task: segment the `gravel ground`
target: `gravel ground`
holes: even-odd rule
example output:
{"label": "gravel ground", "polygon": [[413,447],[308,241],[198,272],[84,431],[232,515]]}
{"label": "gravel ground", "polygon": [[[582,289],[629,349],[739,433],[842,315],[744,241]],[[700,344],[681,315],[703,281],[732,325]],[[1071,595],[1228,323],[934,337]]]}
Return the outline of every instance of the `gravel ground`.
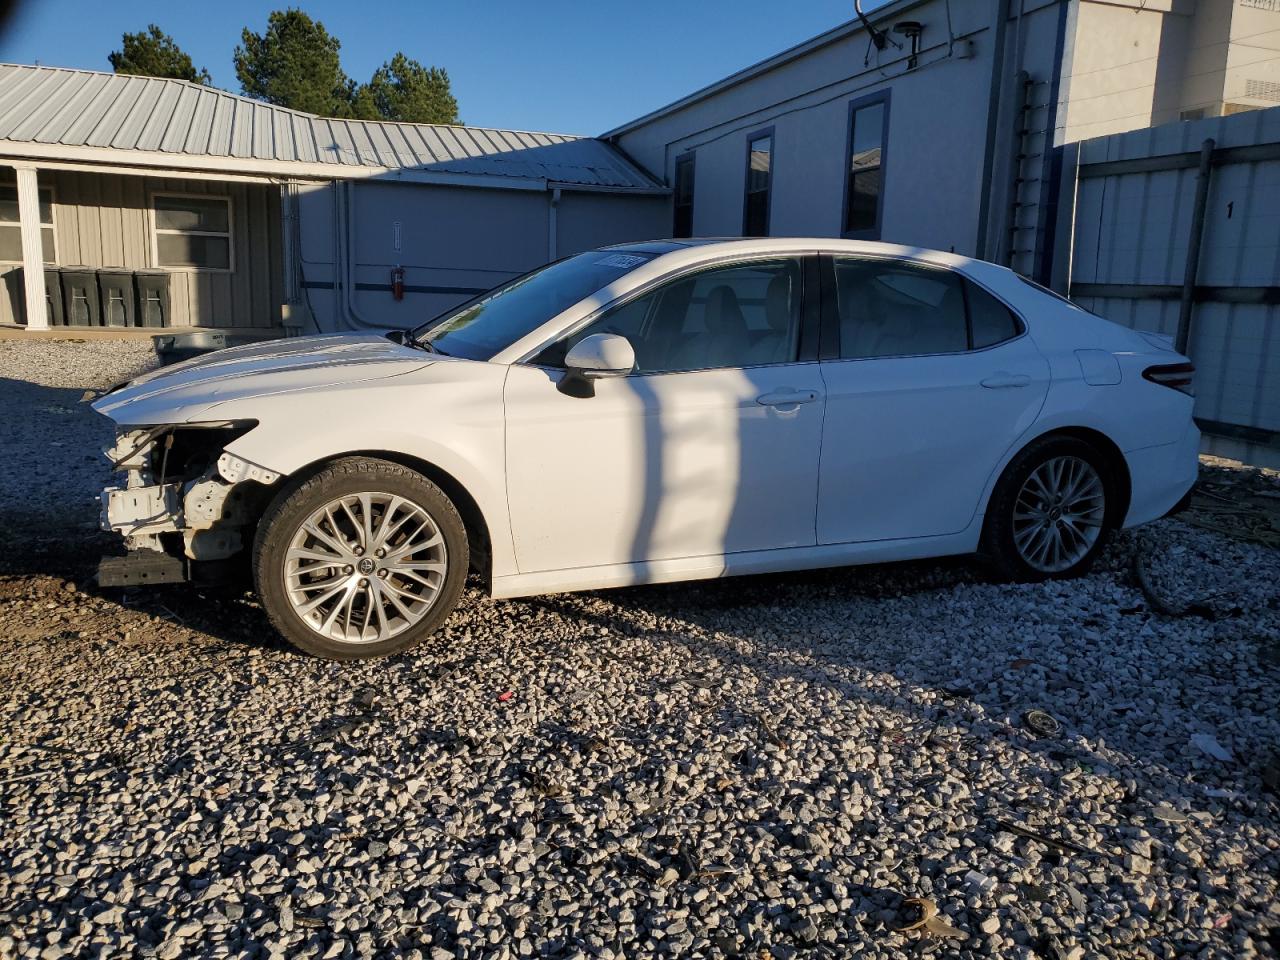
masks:
{"label": "gravel ground", "polygon": [[[970,562],[912,564],[499,602],[471,590],[442,633],[413,653],[374,663],[339,665],[303,658],[281,647],[251,596],[186,587],[122,594],[93,587],[90,558],[105,541],[89,531],[100,472],[84,445],[102,433],[78,395],[146,361],[134,347],[0,343],[0,403],[30,419],[4,425],[2,486],[12,517],[40,527],[0,527],[0,730],[0,956],[531,957],[790,956],[1245,957],[1280,953],[1280,804],[1264,782],[1280,738],[1280,552],[1170,520],[1118,537],[1093,575],[1067,584],[996,585]],[[55,436],[59,505],[30,493],[19,464]],[[900,931],[919,917],[907,898],[928,898],[941,912],[923,929]],[[1280,489],[1273,475],[1234,472],[1264,494]],[[1053,718],[1037,737],[1025,719],[1035,709]],[[39,385],[20,381],[25,364],[39,364]],[[1148,590],[1134,579],[1140,552]]]}
{"label": "gravel ground", "polygon": [[[35,518],[52,517],[62,529],[90,523],[96,530],[97,496],[113,477],[101,452],[114,441],[110,421],[95,414],[82,399],[87,389],[101,390],[155,366],[156,358],[150,339],[36,340],[0,339],[0,407],[6,414],[0,424],[0,525],[20,525],[27,531]],[[29,531],[39,537],[39,529]]]}

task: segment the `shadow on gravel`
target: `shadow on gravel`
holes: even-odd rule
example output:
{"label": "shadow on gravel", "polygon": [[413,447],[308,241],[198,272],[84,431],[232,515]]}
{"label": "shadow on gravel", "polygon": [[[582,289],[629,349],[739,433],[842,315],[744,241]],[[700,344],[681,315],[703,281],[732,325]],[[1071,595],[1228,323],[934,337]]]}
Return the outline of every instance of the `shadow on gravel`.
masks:
{"label": "shadow on gravel", "polygon": [[[1143,733],[1152,718],[1138,705],[1145,691],[1137,670],[1130,683],[1097,674],[1090,645],[1073,631],[1095,630],[1124,651],[1149,679],[1155,669],[1150,650],[1176,631],[1194,631],[1212,648],[1216,623],[1199,617],[1178,621],[1149,610],[1131,579],[1132,538],[1122,535],[1112,542],[1091,576],[1098,597],[1134,592],[1135,603],[1108,611],[1086,610],[1059,622],[1042,623],[1037,611],[1052,608],[1052,594],[1083,584],[1024,586],[991,582],[981,564],[967,559],[915,562],[624,589],[579,596],[563,595],[517,601],[616,635],[646,635],[645,620],[653,615],[686,627],[660,630],[664,642],[696,661],[745,665],[765,686],[776,686],[782,704],[798,684],[828,689],[841,703],[858,701],[893,711],[902,719],[899,729],[871,732],[869,742],[896,758],[898,777],[912,781],[915,753],[942,750],[968,762],[981,755],[980,739],[1001,739],[1027,764],[1027,781],[1070,794],[1080,773],[1107,776],[1125,787],[1115,813],[1150,823],[1152,806],[1185,798],[1195,807],[1257,816],[1254,803],[1266,803],[1254,757],[1228,767],[1196,756],[1182,739],[1171,745]],[[1022,595],[1038,614],[1028,619],[1015,615],[1000,625],[1007,635],[988,650],[972,646],[982,640],[964,621],[923,619],[912,597],[970,587]],[[1198,700],[1223,679],[1211,663],[1178,666],[1175,697],[1163,706],[1162,724],[1195,729]],[[903,644],[897,651],[869,651],[858,641],[859,626],[841,623],[835,604],[855,597],[876,605],[877,629],[901,629]],[[1001,817],[1039,819],[1037,794],[985,796],[976,811],[993,823]],[[1046,629],[1062,630],[1061,655],[1045,665],[1022,659],[1020,636]],[[1065,725],[1059,734],[1039,737],[1024,727],[1022,716],[1031,708],[1049,709]],[[961,671],[948,656],[948,642],[989,659],[985,667],[965,674],[965,687],[954,686]],[[1047,826],[1045,833],[1069,839],[1070,823]],[[797,615],[816,619],[821,625],[797,622]]]}

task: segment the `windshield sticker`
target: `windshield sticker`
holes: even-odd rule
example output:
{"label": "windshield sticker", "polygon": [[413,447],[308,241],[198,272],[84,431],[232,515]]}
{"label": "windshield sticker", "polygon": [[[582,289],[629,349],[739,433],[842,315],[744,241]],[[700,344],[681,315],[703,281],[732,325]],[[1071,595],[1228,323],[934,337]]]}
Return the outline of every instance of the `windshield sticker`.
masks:
{"label": "windshield sticker", "polygon": [[619,254],[614,254],[596,261],[594,265],[601,266],[624,268],[631,268],[645,262],[646,258],[642,256]]}

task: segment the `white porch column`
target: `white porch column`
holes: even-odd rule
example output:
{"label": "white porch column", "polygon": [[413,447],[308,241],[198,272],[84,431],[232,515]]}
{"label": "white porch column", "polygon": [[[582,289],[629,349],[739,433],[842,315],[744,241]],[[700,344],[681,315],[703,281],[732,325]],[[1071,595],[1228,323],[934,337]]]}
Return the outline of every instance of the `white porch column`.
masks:
{"label": "white porch column", "polygon": [[15,165],[23,259],[27,329],[32,330],[48,329],[40,212],[37,179],[37,168],[33,165]]}

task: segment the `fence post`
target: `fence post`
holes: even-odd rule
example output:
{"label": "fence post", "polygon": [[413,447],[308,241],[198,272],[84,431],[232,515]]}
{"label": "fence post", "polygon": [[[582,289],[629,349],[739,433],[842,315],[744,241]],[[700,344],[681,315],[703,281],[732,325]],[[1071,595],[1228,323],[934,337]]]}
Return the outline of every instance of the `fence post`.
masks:
{"label": "fence post", "polygon": [[1212,157],[1216,141],[1209,137],[1202,144],[1196,181],[1196,190],[1189,236],[1175,345],[1179,353],[1187,353],[1194,298],[1211,173]]}

